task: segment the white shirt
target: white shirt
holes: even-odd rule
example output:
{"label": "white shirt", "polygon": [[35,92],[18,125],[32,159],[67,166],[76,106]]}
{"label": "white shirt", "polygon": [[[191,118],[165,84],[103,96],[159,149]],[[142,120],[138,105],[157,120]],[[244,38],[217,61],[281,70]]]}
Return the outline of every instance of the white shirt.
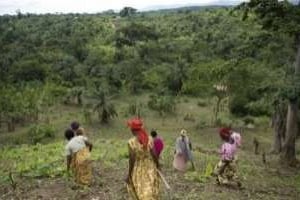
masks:
{"label": "white shirt", "polygon": [[67,144],[65,148],[66,153],[66,157],[67,156],[71,155],[77,152],[83,148],[87,146],[86,145],[85,142],[87,141],[87,137],[83,136],[79,135],[81,136],[76,136],[71,139]]}

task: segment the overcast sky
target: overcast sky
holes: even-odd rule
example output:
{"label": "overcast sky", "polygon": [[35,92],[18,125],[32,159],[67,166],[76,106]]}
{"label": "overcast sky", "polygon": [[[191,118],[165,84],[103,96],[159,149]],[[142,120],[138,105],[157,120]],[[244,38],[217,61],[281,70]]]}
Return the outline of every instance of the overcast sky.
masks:
{"label": "overcast sky", "polygon": [[243,0],[0,0],[0,14],[15,14],[17,9],[24,13],[51,13],[60,12],[67,13],[71,12],[80,13],[94,13],[99,12],[110,9],[119,10],[126,6],[130,6],[142,10],[148,9],[159,6],[165,6],[169,5],[173,7],[188,5],[197,5],[220,4],[235,4]]}

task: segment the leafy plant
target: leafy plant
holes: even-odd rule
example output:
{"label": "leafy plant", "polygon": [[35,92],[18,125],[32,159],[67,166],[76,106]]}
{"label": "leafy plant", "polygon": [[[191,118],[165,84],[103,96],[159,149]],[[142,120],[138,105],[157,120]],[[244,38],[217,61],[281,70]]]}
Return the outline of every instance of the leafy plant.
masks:
{"label": "leafy plant", "polygon": [[160,116],[164,116],[166,114],[174,113],[176,110],[176,105],[175,98],[171,96],[165,96],[151,95],[148,104],[149,108],[158,112]]}
{"label": "leafy plant", "polygon": [[141,117],[143,108],[143,104],[141,103],[135,102],[133,102],[129,104],[128,107],[127,111],[128,113],[129,114],[133,116],[136,116]]}
{"label": "leafy plant", "polygon": [[28,130],[27,134],[29,138],[31,141],[31,143],[35,144],[39,143],[48,138],[53,138],[55,137],[55,133],[56,131],[54,127],[48,124],[39,124],[37,125],[32,125],[30,129]]}
{"label": "leafy plant", "polygon": [[100,91],[98,90],[95,94],[96,99],[97,97],[97,102],[94,107],[94,111],[98,113],[98,117],[101,122],[105,124],[106,124],[112,119],[118,116],[117,112],[114,105],[110,101],[110,99],[104,91]]}

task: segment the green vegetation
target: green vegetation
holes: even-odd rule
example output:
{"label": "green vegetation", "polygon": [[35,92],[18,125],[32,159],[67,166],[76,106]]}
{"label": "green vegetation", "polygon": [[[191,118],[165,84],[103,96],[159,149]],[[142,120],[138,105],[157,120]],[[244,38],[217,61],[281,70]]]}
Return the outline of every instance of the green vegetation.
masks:
{"label": "green vegetation", "polygon": [[[30,199],[32,194],[36,200],[51,180],[55,186],[63,184],[62,190],[50,187],[49,194],[58,194],[57,199],[66,198],[77,199],[99,197],[103,199],[121,199],[126,192],[121,188],[128,158],[126,141],[130,136],[125,123],[129,117],[140,116],[145,119],[147,131],[154,127],[165,138],[166,144],[163,161],[164,171],[174,190],[173,199],[182,199],[185,192],[187,199],[198,199],[204,192],[203,199],[228,199],[230,193],[233,199],[295,199],[299,191],[299,174],[293,168],[278,166],[278,156],[269,154],[270,149],[275,153],[281,153],[280,160],[294,167],[299,165],[296,160],[300,148],[296,140],[298,123],[300,55],[299,36],[299,7],[285,1],[263,0],[253,0],[235,8],[227,7],[186,8],[173,10],[139,13],[134,8],[126,7],[119,13],[109,11],[98,14],[50,14],[40,15],[19,13],[15,16],[0,16],[0,195],[0,199]],[[88,131],[95,146],[93,153],[96,180],[89,194],[82,194],[80,190],[71,195],[64,163],[63,132],[74,119],[80,121]],[[244,192],[214,186],[210,174],[219,157],[211,152],[220,144],[216,134],[218,126],[230,126],[241,130],[245,144],[241,152],[240,173],[246,186]],[[194,142],[197,170],[183,175],[174,173],[172,169],[173,143],[180,128],[186,128]],[[259,141],[259,156],[253,154],[253,140]],[[261,155],[267,155],[267,163],[262,162]],[[274,131],[268,127],[272,118]],[[113,191],[107,186],[114,182]],[[197,151],[204,148],[208,153]],[[25,194],[28,189],[33,193]]]}

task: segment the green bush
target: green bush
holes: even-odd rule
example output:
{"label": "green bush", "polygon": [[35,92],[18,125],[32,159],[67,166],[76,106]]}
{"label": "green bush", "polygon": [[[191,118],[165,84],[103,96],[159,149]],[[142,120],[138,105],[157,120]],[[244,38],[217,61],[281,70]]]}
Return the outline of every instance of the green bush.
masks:
{"label": "green bush", "polygon": [[270,117],[266,116],[259,116],[261,117],[257,117],[253,119],[253,124],[257,126],[264,127],[269,126],[270,122]]}
{"label": "green bush", "polygon": [[261,99],[261,100],[253,102],[248,103],[246,106],[249,112],[249,114],[253,115],[254,116],[269,115],[271,114],[271,110],[272,110],[270,102],[267,101],[263,99]]}
{"label": "green bush", "polygon": [[41,142],[46,139],[50,138],[54,138],[55,137],[55,133],[56,131],[54,127],[50,125],[46,124],[37,124],[39,125],[35,125],[31,126],[31,127],[27,133],[28,136],[32,144],[36,144]]}
{"label": "green bush", "polygon": [[206,122],[204,119],[199,119],[201,120],[197,123],[195,128],[198,130],[201,129],[203,129],[208,126],[207,120]]}
{"label": "green bush", "polygon": [[246,125],[250,124],[254,124],[254,118],[250,116],[247,116],[243,118],[243,120]]}
{"label": "green bush", "polygon": [[158,111],[161,116],[165,114],[174,113],[175,113],[176,108],[176,104],[175,99],[173,96],[164,96],[152,95],[151,94],[150,99],[148,102],[148,107],[153,110]]}
{"label": "green bush", "polygon": [[130,115],[135,116],[140,116],[142,115],[142,111],[143,105],[142,103],[133,102],[129,104],[127,109],[127,113]]}
{"label": "green bush", "polygon": [[198,106],[201,107],[206,107],[207,106],[207,102],[204,100],[200,99],[197,103]]}
{"label": "green bush", "polygon": [[244,116],[248,114],[248,110],[246,106],[247,103],[249,102],[247,98],[242,95],[234,95],[236,96],[232,96],[229,101],[229,109],[231,113],[237,116]]}
{"label": "green bush", "polygon": [[195,122],[196,120],[193,114],[188,113],[184,116],[183,120],[186,121],[188,121]]}

